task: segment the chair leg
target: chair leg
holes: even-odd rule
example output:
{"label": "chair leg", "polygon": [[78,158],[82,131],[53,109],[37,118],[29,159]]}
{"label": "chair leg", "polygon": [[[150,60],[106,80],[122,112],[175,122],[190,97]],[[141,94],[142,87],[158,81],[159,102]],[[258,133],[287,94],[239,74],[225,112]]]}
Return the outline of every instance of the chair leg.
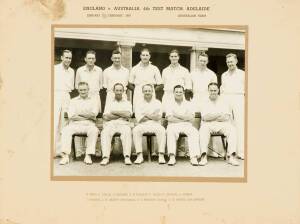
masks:
{"label": "chair leg", "polygon": [[147,141],[147,145],[148,157],[148,161],[151,162],[152,147],[151,149],[152,145],[152,137],[150,136],[148,136],[146,137]]}
{"label": "chair leg", "polygon": [[227,156],[227,149],[228,145],[227,140],[225,140],[226,137],[225,136],[221,136],[222,142],[223,147],[225,152],[224,160],[226,160]]}
{"label": "chair leg", "polygon": [[77,156],[76,156],[75,141],[75,136],[72,136],[72,142],[71,147],[73,155],[73,160],[76,160]]}

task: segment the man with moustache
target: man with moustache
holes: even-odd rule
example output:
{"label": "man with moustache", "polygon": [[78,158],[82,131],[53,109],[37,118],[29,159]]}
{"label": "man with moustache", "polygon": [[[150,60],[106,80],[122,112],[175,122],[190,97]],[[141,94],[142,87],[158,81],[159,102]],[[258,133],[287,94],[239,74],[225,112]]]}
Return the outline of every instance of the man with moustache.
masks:
{"label": "man with moustache", "polygon": [[167,149],[169,157],[168,165],[175,165],[176,161],[175,156],[176,158],[176,143],[179,137],[180,133],[186,134],[188,141],[188,145],[190,158],[190,162],[193,166],[197,166],[198,164],[197,158],[200,154],[199,149],[199,135],[197,129],[193,127],[191,122],[194,118],[194,114],[192,106],[190,102],[184,99],[184,88],[180,85],[176,85],[173,90],[174,94],[174,100],[169,105],[166,112],[166,119],[168,120],[167,133]]}
{"label": "man with moustache", "polygon": [[[162,80],[159,69],[154,65],[152,65],[150,61],[150,56],[151,58],[150,51],[145,48],[141,50],[140,56],[141,60],[138,64],[133,67],[130,73],[129,80],[129,89],[134,90],[133,101],[133,107],[134,111],[137,103],[143,100],[142,86],[145,84],[149,84],[153,85],[157,89],[162,88]],[[155,91],[154,93],[154,98],[155,96]]]}
{"label": "man with moustache", "polygon": [[121,133],[120,138],[122,143],[124,159],[124,163],[127,165],[131,165],[132,163],[130,159],[131,153],[131,145],[132,141],[131,130],[129,119],[132,115],[131,103],[122,97],[124,93],[124,86],[120,83],[116,83],[113,87],[113,89],[115,96],[113,100],[108,104],[106,105],[103,116],[103,129],[101,133],[102,159],[100,165],[106,165],[109,163],[111,150],[111,145],[112,137],[117,133]]}
{"label": "man with moustache", "polygon": [[143,133],[153,133],[156,135],[157,139],[159,156],[158,161],[160,165],[165,163],[164,153],[165,155],[165,146],[166,142],[165,129],[160,123],[162,114],[161,102],[153,97],[153,86],[150,84],[144,84],[142,90],[144,95],[144,99],[136,106],[135,116],[138,123],[133,130],[133,139],[137,155],[137,158],[134,163],[139,164],[143,163],[142,144]]}
{"label": "man with moustache", "polygon": [[244,100],[245,96],[245,72],[237,67],[238,60],[236,54],[231,53],[226,56],[226,62],[228,69],[225,73],[222,74],[222,84],[220,89],[221,91],[221,95],[224,96],[229,103],[232,109],[234,118],[233,121],[235,126],[237,130],[237,158],[244,160],[244,108],[245,104]]}
{"label": "man with moustache", "polygon": [[164,88],[164,94],[162,99],[163,111],[165,111],[168,106],[168,104],[174,100],[174,96],[173,91],[174,86],[179,85],[183,86],[185,88],[185,92],[190,93],[192,88],[191,83],[191,79],[189,71],[186,68],[179,64],[179,58],[180,58],[178,50],[174,49],[169,53],[169,55],[170,65],[164,69],[163,68],[162,77]]}
{"label": "man with moustache", "polygon": [[61,156],[61,137],[62,119],[64,114],[68,109],[69,104],[70,100],[70,94],[74,87],[74,70],[70,66],[72,58],[72,52],[66,49],[62,52],[61,59],[61,63],[54,66],[54,72],[54,139],[55,147],[54,151],[56,156]]}
{"label": "man with moustache", "polygon": [[236,129],[231,123],[232,114],[229,105],[224,98],[218,95],[219,89],[217,83],[212,82],[208,86],[209,96],[203,101],[203,105],[201,107],[201,114],[202,122],[200,128],[200,147],[201,155],[199,165],[203,166],[207,164],[207,156],[209,140],[212,133],[220,133],[224,134],[227,138],[228,146],[226,155],[228,163],[234,166],[238,166],[239,164],[234,157],[234,153],[236,152],[237,146]]}

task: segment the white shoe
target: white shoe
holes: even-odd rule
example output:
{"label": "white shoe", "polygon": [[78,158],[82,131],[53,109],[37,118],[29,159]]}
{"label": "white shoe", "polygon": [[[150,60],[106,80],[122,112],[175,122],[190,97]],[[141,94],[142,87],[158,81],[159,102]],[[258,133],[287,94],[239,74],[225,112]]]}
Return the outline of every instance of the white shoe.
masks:
{"label": "white shoe", "polygon": [[194,157],[190,159],[190,161],[191,165],[196,166],[200,165],[199,164],[196,157]]}
{"label": "white shoe", "polygon": [[55,153],[54,158],[62,158],[63,157],[63,153],[59,152],[60,153]]}
{"label": "white shoe", "polygon": [[131,165],[132,163],[129,157],[126,156],[124,160],[125,165]]}
{"label": "white shoe", "polygon": [[168,160],[168,165],[172,166],[176,164],[176,162],[175,155],[170,155],[169,162]]}
{"label": "white shoe", "polygon": [[237,155],[237,158],[241,160],[244,160],[244,155]]}
{"label": "white shoe", "polygon": [[101,162],[101,163],[99,164],[104,166],[108,164],[109,163],[109,159],[106,157],[104,157]]}
{"label": "white shoe", "polygon": [[65,165],[69,163],[69,156],[65,154],[64,156],[63,154],[63,156],[59,163],[61,165]]}
{"label": "white shoe", "polygon": [[143,163],[144,160],[143,157],[142,153],[139,153],[135,161],[134,160],[134,164],[139,164]]}
{"label": "white shoe", "polygon": [[158,163],[161,164],[165,164],[166,162],[163,154],[159,154]]}
{"label": "white shoe", "polygon": [[228,161],[228,163],[234,166],[239,166],[239,162],[237,161],[236,160],[233,156],[229,156]]}
{"label": "white shoe", "polygon": [[199,163],[200,166],[204,166],[208,163],[206,154],[205,156],[201,157],[201,159]]}
{"label": "white shoe", "polygon": [[87,153],[84,159],[84,163],[88,164],[86,165],[91,165],[92,163],[91,156],[88,154]]}

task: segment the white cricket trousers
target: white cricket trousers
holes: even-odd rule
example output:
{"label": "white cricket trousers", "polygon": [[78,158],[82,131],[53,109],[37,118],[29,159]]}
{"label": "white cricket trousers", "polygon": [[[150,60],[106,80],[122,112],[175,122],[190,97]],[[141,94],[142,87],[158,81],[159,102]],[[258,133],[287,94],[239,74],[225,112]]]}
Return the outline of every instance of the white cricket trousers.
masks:
{"label": "white cricket trousers", "polygon": [[166,132],[164,127],[158,123],[156,122],[151,121],[147,121],[137,125],[133,130],[133,139],[136,152],[137,153],[141,153],[142,151],[142,142],[143,134],[146,133],[154,133],[156,136],[158,145],[158,149],[159,153],[165,153],[166,137]]}
{"label": "white cricket trousers", "polygon": [[98,137],[99,131],[95,124],[72,124],[72,123],[62,129],[62,152],[66,153],[68,156],[71,152],[72,135],[76,133],[77,134],[87,134],[86,143],[87,143],[86,154],[95,154],[95,152],[96,142]]}
{"label": "white cricket trousers", "polygon": [[58,155],[61,151],[61,132],[63,124],[64,114],[66,112],[67,112],[70,101],[70,97],[69,92],[63,91],[56,91],[54,94],[54,154]]}
{"label": "white cricket trousers", "polygon": [[204,120],[201,124],[200,131],[199,130],[200,136],[200,147],[201,155],[208,152],[208,147],[210,138],[212,133],[220,133],[224,134],[227,138],[228,147],[227,150],[227,155],[231,155],[232,153],[236,152],[237,143],[236,130],[234,126],[229,122],[204,122]]}
{"label": "white cricket trousers", "polygon": [[245,105],[244,100],[244,95],[242,94],[224,94],[224,95],[230,104],[231,107],[233,111],[233,117],[234,115],[233,123],[236,128],[237,134],[237,150],[236,152],[238,156],[240,156],[244,157],[244,130],[245,126],[244,117],[245,119],[244,110]]}
{"label": "white cricket trousers", "polygon": [[115,133],[120,133],[120,137],[123,149],[123,153],[124,157],[129,156],[129,158],[131,154],[131,150],[132,138],[131,129],[129,125],[119,124],[106,124],[104,128],[101,133],[101,139],[102,153],[102,157],[109,158],[112,149],[111,145],[112,137],[113,137]]}
{"label": "white cricket trousers", "polygon": [[190,158],[196,157],[200,155],[199,144],[199,136],[198,132],[196,128],[191,125],[193,124],[186,122],[182,123],[169,123],[167,127],[167,147],[168,155],[172,154],[176,155],[176,148],[177,144],[176,144],[179,137],[180,133],[185,133],[188,139],[188,145]]}

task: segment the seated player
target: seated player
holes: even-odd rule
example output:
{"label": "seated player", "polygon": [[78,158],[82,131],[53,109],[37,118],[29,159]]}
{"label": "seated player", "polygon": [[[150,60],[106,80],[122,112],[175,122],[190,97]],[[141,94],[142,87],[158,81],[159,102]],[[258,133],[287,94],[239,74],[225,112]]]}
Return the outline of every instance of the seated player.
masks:
{"label": "seated player", "polygon": [[69,163],[69,155],[71,151],[72,135],[76,133],[81,134],[87,134],[87,145],[84,162],[87,164],[92,164],[91,156],[89,155],[95,154],[95,150],[96,142],[98,137],[99,131],[95,124],[96,118],[98,111],[98,105],[94,97],[89,97],[89,88],[88,83],[84,82],[79,82],[78,85],[79,96],[72,99],[70,103],[68,111],[69,123],[62,131],[62,158],[60,162],[61,166]]}
{"label": "seated player", "polygon": [[159,164],[164,164],[165,162],[164,156],[165,152],[165,146],[166,142],[165,129],[160,123],[162,115],[161,106],[161,102],[153,97],[153,86],[150,84],[145,84],[142,88],[144,99],[140,103],[136,105],[136,110],[135,114],[138,124],[133,130],[133,139],[137,155],[137,158],[134,163],[139,164],[143,162],[142,145],[142,138],[144,133],[155,133],[156,137],[157,137],[159,156],[158,160]]}
{"label": "seated player", "polygon": [[166,111],[166,117],[168,121],[167,134],[167,149],[169,157],[168,165],[175,165],[176,161],[175,157],[176,155],[176,144],[179,137],[180,133],[186,134],[188,138],[188,144],[190,159],[191,164],[194,166],[198,166],[197,156],[199,156],[199,137],[197,129],[193,127],[191,122],[194,117],[193,108],[190,102],[184,99],[184,88],[180,85],[176,85],[173,90],[174,96],[174,100],[169,105]]}
{"label": "seated player", "polygon": [[200,160],[199,165],[203,166],[207,164],[207,154],[209,141],[211,133],[220,133],[224,134],[227,138],[228,145],[227,154],[227,160],[229,164],[236,166],[240,164],[234,159],[234,154],[237,148],[237,142],[236,131],[235,127],[231,123],[231,117],[232,113],[228,104],[224,99],[218,95],[219,89],[217,83],[212,82],[208,86],[209,96],[203,103],[201,109],[201,113],[202,121],[200,129],[200,144],[201,156]]}
{"label": "seated player", "polygon": [[105,110],[103,115],[104,127],[101,133],[102,159],[100,165],[108,165],[111,151],[111,145],[112,137],[117,133],[121,134],[120,138],[122,143],[124,159],[125,165],[131,165],[132,163],[130,159],[131,153],[131,144],[132,140],[131,133],[131,129],[129,119],[132,115],[132,109],[130,102],[123,98],[122,96],[124,92],[124,86],[120,83],[116,83],[113,88],[114,92],[114,99],[110,103],[106,105]]}

